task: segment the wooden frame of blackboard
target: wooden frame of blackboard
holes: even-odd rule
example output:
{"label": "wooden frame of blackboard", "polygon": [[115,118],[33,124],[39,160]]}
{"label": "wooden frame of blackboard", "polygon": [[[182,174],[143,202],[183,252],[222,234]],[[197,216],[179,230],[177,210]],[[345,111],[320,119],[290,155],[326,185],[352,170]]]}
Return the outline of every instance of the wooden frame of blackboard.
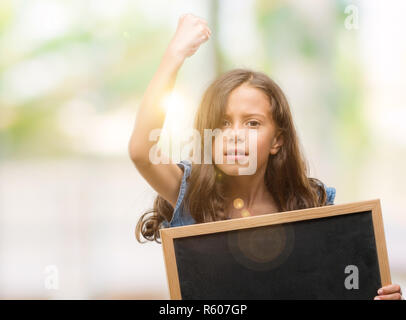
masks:
{"label": "wooden frame of blackboard", "polygon": [[381,209],[380,199],[338,205],[334,205],[268,214],[205,223],[160,229],[160,233],[167,276],[167,281],[171,299],[176,300],[182,299],[174,246],[174,239],[178,238],[189,237],[250,228],[288,223],[299,221],[323,218],[341,215],[345,215],[363,212],[372,212],[372,220],[381,281],[383,286],[390,284],[391,280]]}

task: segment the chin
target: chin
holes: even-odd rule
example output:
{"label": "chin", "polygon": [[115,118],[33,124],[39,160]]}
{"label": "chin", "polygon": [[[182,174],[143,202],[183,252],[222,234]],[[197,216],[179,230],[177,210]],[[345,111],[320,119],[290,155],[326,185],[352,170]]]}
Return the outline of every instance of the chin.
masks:
{"label": "chin", "polygon": [[242,168],[247,166],[247,164],[242,165],[237,163],[233,164],[215,164],[218,169],[223,173],[226,175],[231,176],[240,176],[239,172],[239,168]]}

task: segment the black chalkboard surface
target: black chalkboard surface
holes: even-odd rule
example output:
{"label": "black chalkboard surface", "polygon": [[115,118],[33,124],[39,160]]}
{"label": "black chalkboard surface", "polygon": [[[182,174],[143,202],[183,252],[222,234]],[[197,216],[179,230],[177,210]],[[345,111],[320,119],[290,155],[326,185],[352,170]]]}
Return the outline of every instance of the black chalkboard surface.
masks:
{"label": "black chalkboard surface", "polygon": [[374,200],[357,203],[316,208],[180,227],[161,230],[161,234],[169,285],[172,299],[373,299],[377,294],[377,289],[390,282],[390,277],[379,200]]}

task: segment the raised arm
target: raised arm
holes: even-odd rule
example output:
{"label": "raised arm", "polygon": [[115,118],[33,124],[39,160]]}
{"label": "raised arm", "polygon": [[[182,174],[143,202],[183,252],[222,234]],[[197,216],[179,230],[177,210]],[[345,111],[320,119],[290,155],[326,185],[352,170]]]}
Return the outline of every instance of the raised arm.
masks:
{"label": "raised arm", "polygon": [[162,129],[165,118],[165,112],[162,106],[162,102],[166,95],[170,93],[174,86],[176,79],[177,73],[186,58],[194,54],[203,42],[207,41],[211,34],[206,21],[191,14],[185,14],[180,17],[178,23],[176,31],[165,52],[158,68],[147,88],[142,98],[136,117],[134,128],[129,143],[129,154],[133,162],[140,173],[155,190],[174,207],[176,203],[177,198],[182,176],[182,171],[177,165],[172,163],[166,164],[151,164],[149,157],[149,152],[155,141],[149,141],[149,134],[154,129]]}

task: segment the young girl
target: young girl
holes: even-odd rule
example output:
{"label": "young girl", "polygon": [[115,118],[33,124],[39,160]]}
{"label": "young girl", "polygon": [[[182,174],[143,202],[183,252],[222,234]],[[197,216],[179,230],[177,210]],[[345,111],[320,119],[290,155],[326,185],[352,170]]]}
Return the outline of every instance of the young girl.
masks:
{"label": "young girl", "polygon": [[[278,85],[263,73],[244,69],[231,70],[217,78],[205,92],[196,116],[194,126],[203,138],[205,129],[216,129],[243,132],[256,129],[256,155],[257,167],[255,173],[248,175],[239,175],[239,169],[245,166],[235,161],[234,165],[226,161],[232,154],[235,159],[249,156],[249,150],[238,142],[247,138],[243,133],[231,151],[225,143],[221,157],[225,160],[219,163],[209,164],[199,161],[195,164],[185,159],[176,164],[152,164],[149,158],[150,150],[155,142],[149,140],[149,135],[152,129],[162,128],[165,117],[162,100],[173,88],[177,73],[186,58],[194,54],[201,44],[210,38],[211,32],[205,20],[190,14],[185,14],[179,20],[176,32],[163,56],[161,63],[146,91],[141,102],[132,136],[129,143],[129,151],[131,158],[139,172],[158,193],[153,209],[143,214],[136,227],[136,236],[139,243],[142,235],[145,239],[158,241],[160,227],[172,227],[235,218],[243,216],[265,214],[334,204],[335,188],[327,187],[317,179],[307,177],[307,168],[301,152],[287,99]],[[381,288],[376,299],[401,299],[400,287],[394,284]],[[213,144],[212,155],[214,160],[216,151]]]}

